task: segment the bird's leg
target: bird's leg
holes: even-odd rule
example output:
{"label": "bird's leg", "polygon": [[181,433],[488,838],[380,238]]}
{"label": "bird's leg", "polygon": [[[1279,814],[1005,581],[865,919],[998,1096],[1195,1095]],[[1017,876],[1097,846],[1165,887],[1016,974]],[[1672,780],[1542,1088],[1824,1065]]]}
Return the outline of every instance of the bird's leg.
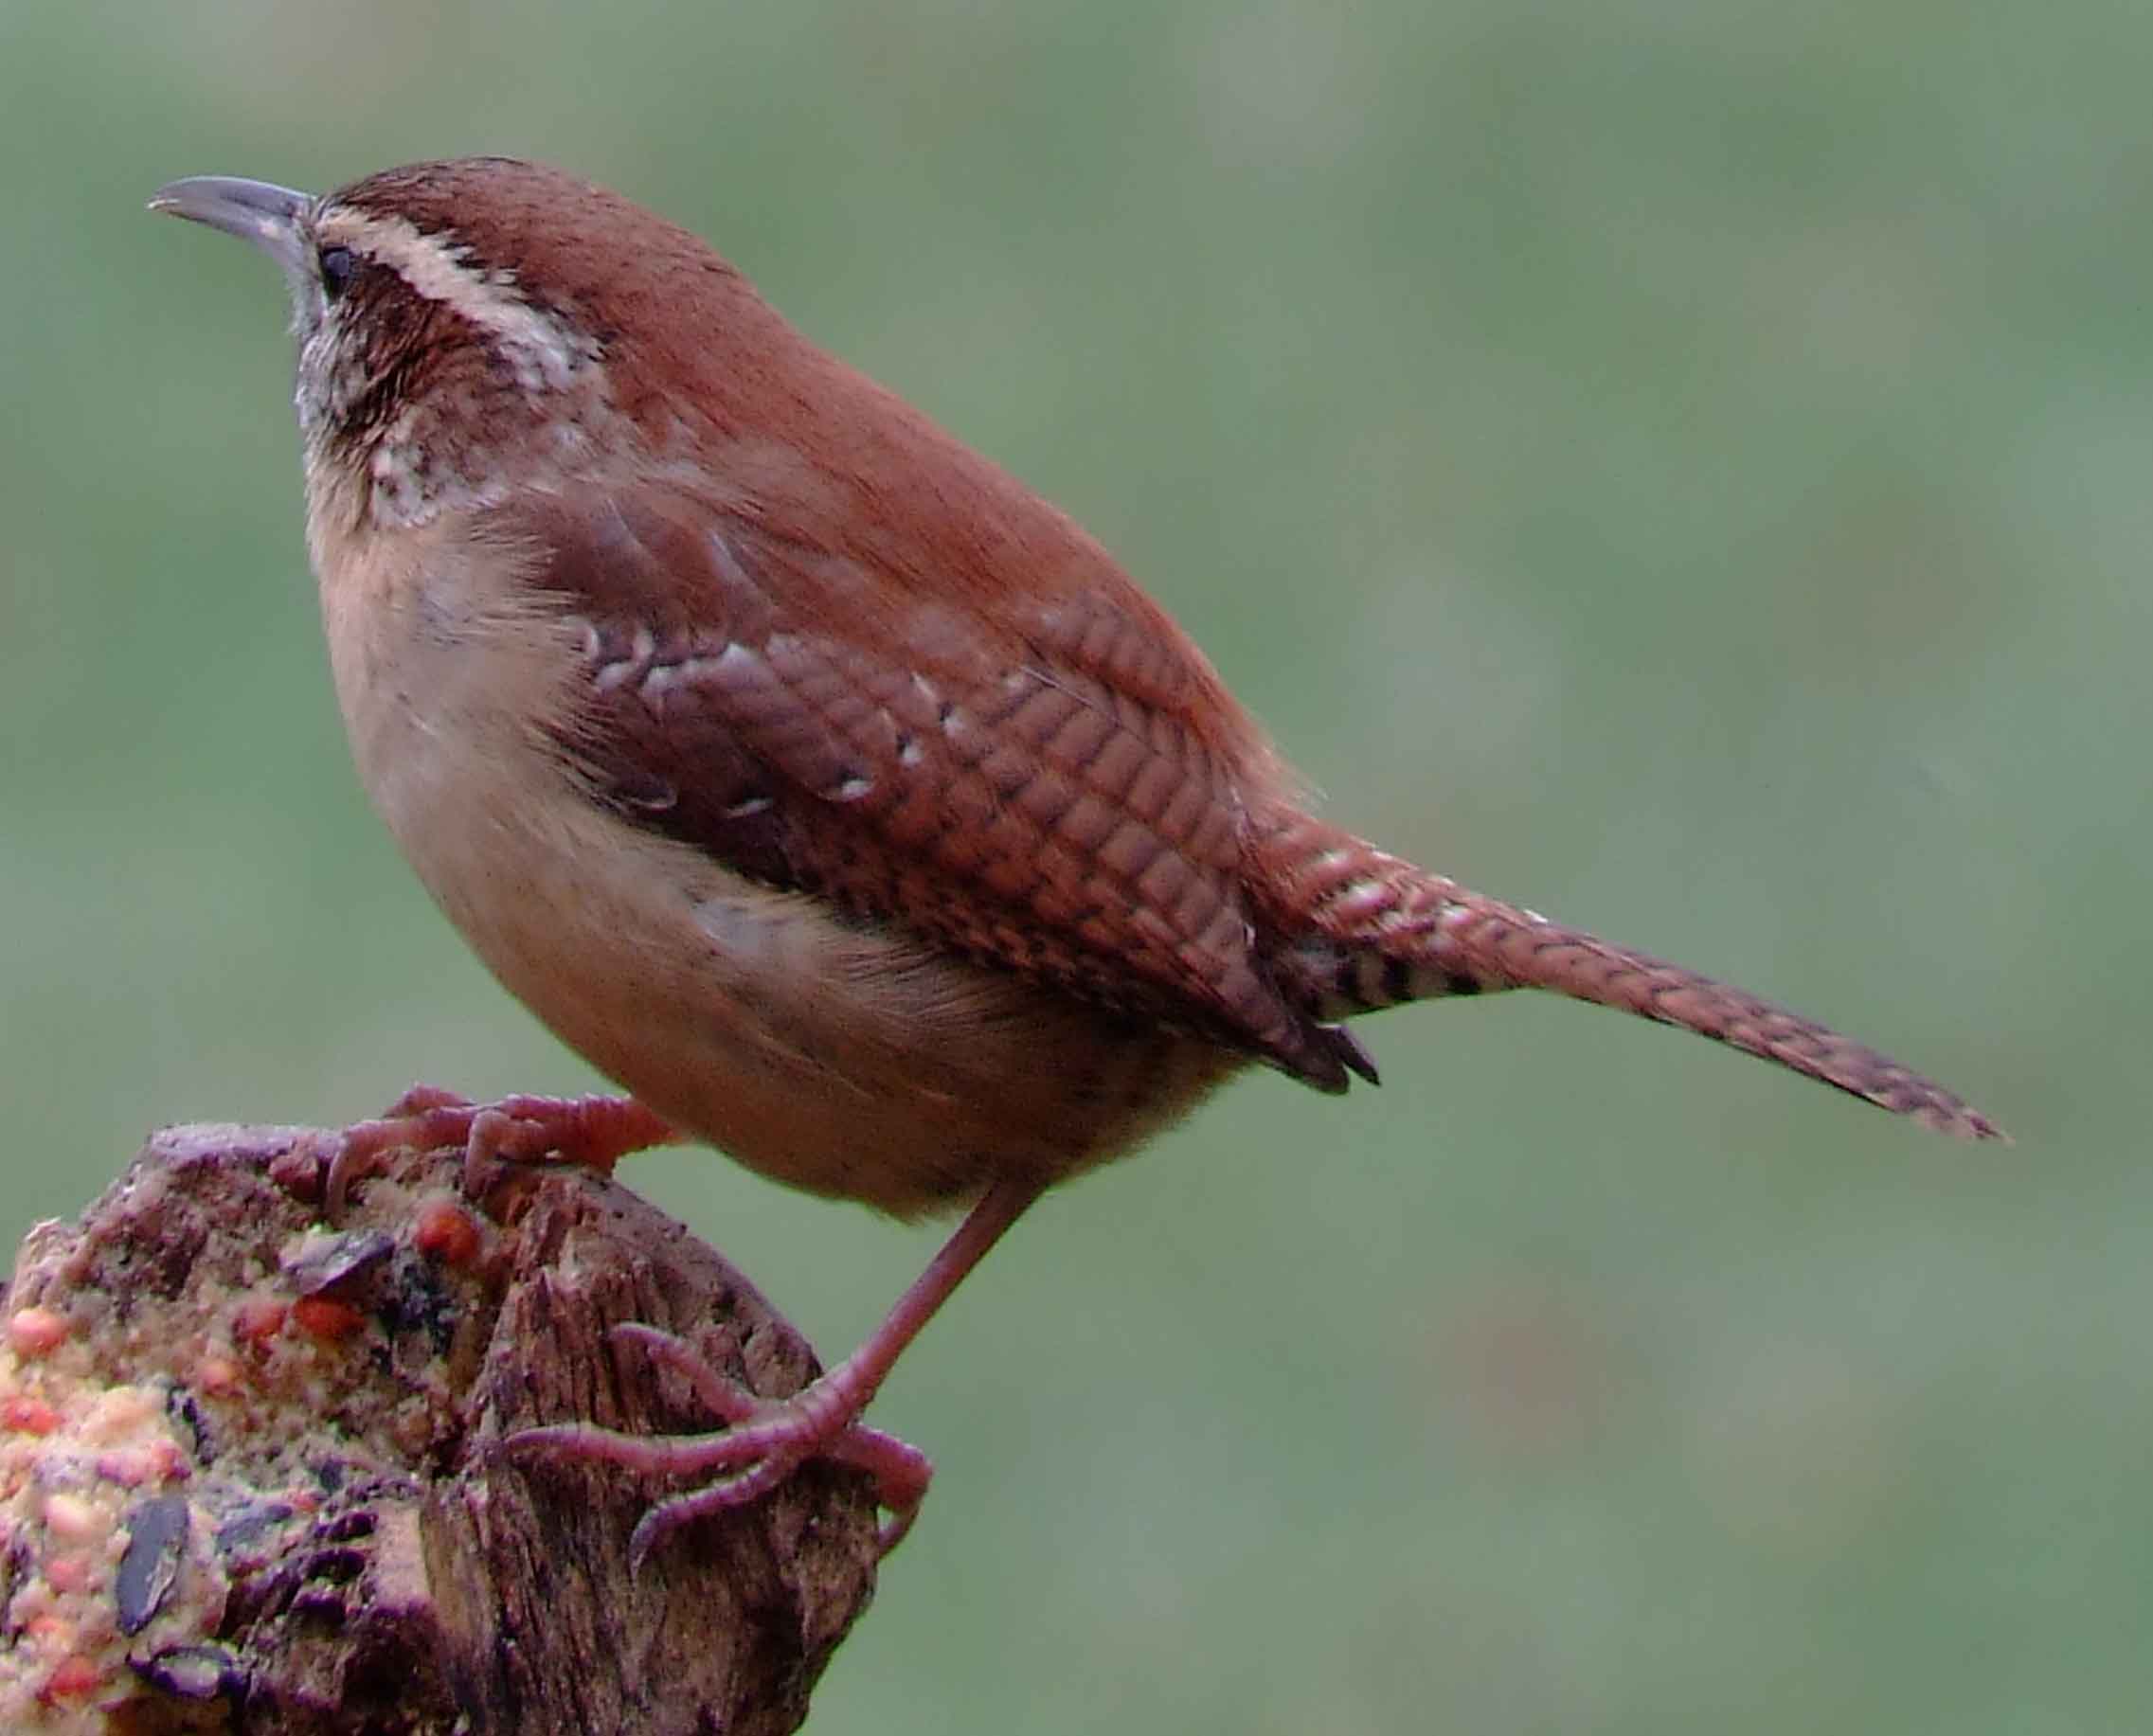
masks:
{"label": "bird's leg", "polygon": [[634,1099],[621,1097],[556,1098],[517,1094],[482,1105],[438,1087],[417,1084],[392,1103],[381,1118],[350,1125],[336,1134],[324,1179],[325,1212],[332,1221],[339,1216],[352,1186],[370,1172],[382,1153],[401,1148],[428,1151],[458,1144],[464,1146],[463,1191],[475,1200],[483,1197],[503,1161],[556,1160],[581,1165],[609,1174],[620,1157],[679,1137],[672,1125]]}
{"label": "bird's leg", "polygon": [[644,1476],[705,1476],[702,1487],[655,1502],[644,1514],[631,1538],[631,1559],[637,1564],[681,1526],[705,1515],[748,1503],[780,1484],[801,1462],[819,1456],[866,1470],[875,1480],[878,1502],[889,1512],[878,1538],[884,1554],[909,1530],[932,1476],[932,1463],[920,1450],[857,1421],[901,1354],[969,1272],[1041,1192],[1040,1183],[1002,1181],[992,1186],[877,1327],[853,1353],[788,1400],[763,1400],[722,1374],[684,1339],[644,1325],[617,1326],[616,1338],[638,1344],[682,1374],[704,1404],[727,1426],[710,1433],[656,1439],[576,1423],[532,1427],[505,1438],[502,1449],[616,1465]]}

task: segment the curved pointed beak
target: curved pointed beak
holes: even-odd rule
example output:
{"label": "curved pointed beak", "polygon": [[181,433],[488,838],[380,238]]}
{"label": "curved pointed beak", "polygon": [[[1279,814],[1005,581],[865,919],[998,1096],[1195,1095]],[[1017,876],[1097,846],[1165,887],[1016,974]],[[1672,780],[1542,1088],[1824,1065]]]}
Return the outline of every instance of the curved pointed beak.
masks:
{"label": "curved pointed beak", "polygon": [[315,202],[309,194],[270,184],[235,177],[197,176],[176,180],[156,190],[148,203],[149,210],[169,213],[251,242],[271,255],[295,283],[304,280],[310,270],[305,219]]}

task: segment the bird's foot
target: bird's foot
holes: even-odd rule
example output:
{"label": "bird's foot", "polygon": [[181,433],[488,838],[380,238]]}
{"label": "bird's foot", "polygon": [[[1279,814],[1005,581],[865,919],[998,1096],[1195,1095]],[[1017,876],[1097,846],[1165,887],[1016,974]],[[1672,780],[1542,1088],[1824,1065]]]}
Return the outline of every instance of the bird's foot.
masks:
{"label": "bird's foot", "polygon": [[701,1487],[655,1502],[646,1511],[630,1538],[630,1563],[636,1567],[683,1526],[705,1516],[750,1503],[783,1483],[804,1461],[820,1458],[866,1471],[874,1481],[878,1503],[888,1515],[878,1530],[878,1552],[886,1556],[908,1531],[930,1483],[933,1466],[926,1455],[893,1436],[857,1421],[872,1393],[855,1358],[835,1368],[788,1400],[763,1400],[722,1373],[683,1338],[646,1325],[628,1323],[613,1328],[615,1341],[636,1344],[685,1378],[704,1406],[727,1426],[706,1434],[653,1438],[577,1423],[529,1427],[504,1438],[500,1450],[612,1465],[647,1476],[705,1476]]}
{"label": "bird's foot", "polygon": [[632,1098],[592,1096],[567,1099],[516,1094],[483,1105],[436,1086],[415,1085],[376,1119],[352,1124],[334,1135],[322,1183],[327,1214],[332,1221],[339,1216],[353,1186],[375,1170],[383,1154],[399,1149],[432,1151],[460,1144],[464,1150],[462,1190],[473,1201],[483,1200],[506,1162],[557,1161],[582,1165],[608,1175],[620,1157],[679,1137],[671,1124]]}
{"label": "bird's foot", "polygon": [[638,1345],[684,1377],[706,1408],[728,1426],[702,1435],[653,1439],[577,1423],[520,1430],[501,1442],[509,1452],[534,1451],[655,1475],[705,1476],[703,1487],[659,1501],[645,1512],[631,1539],[631,1560],[637,1563],[682,1525],[704,1515],[743,1505],[778,1487],[808,1459],[824,1458],[869,1472],[888,1518],[878,1532],[881,1553],[888,1554],[909,1530],[932,1477],[932,1462],[919,1450],[858,1420],[904,1351],[958,1284],[1038,1195],[1044,1184],[1034,1175],[998,1181],[985,1192],[919,1277],[852,1354],[789,1400],[763,1401],[722,1374],[691,1346],[673,1334],[638,1323],[617,1326],[615,1338]]}

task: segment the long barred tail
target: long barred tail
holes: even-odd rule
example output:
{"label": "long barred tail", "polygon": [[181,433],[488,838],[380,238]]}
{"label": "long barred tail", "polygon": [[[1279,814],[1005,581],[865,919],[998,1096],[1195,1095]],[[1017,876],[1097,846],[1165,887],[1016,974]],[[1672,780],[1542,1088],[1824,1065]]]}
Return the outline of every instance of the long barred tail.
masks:
{"label": "long barred tail", "polygon": [[1284,988],[1319,1019],[1330,1022],[1413,1000],[1515,988],[1540,989],[1681,1027],[1771,1061],[1954,1136],[1975,1139],[2005,1138],[1998,1127],[1953,1093],[1871,1048],[1750,993],[1475,893],[1308,816],[1294,814],[1258,841],[1261,868],[1276,940],[1271,962]]}

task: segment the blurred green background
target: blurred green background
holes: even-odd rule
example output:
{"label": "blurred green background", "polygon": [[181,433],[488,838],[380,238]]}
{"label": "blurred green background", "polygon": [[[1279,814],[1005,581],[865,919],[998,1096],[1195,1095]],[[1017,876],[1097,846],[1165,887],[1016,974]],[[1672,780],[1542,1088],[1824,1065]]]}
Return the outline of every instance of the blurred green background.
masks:
{"label": "blurred green background", "polygon": [[[818,1731],[2119,1731],[2153,1724],[2153,1396],[2146,1088],[2153,411],[2153,11],[2141,5],[1713,0],[754,1],[737,5],[0,5],[0,1243],[100,1190],[156,1122],[355,1118],[421,1076],[478,1093],[592,1083],[471,960],[395,857],[348,772],[304,567],[280,284],[243,248],[142,214],[164,178],[219,170],[321,188],[398,160],[479,149],[547,156],[616,185],[711,238],[798,321],[1078,513],[1177,612],[1348,822],[1468,881],[1830,1015],[1965,1089],[2019,1136],[2016,1150],[1963,1150],[1706,1045],[1569,1006],[1523,999],[1400,1012],[1366,1028],[1390,1083],[1337,1103],[1255,1077],[1143,1158],[1067,1190],[1020,1229],[902,1367],[876,1415],[939,1456],[938,1492],[819,1695]],[[936,1239],[781,1192],[705,1154],[647,1160],[632,1176],[739,1259],[833,1355],[850,1347]]]}

